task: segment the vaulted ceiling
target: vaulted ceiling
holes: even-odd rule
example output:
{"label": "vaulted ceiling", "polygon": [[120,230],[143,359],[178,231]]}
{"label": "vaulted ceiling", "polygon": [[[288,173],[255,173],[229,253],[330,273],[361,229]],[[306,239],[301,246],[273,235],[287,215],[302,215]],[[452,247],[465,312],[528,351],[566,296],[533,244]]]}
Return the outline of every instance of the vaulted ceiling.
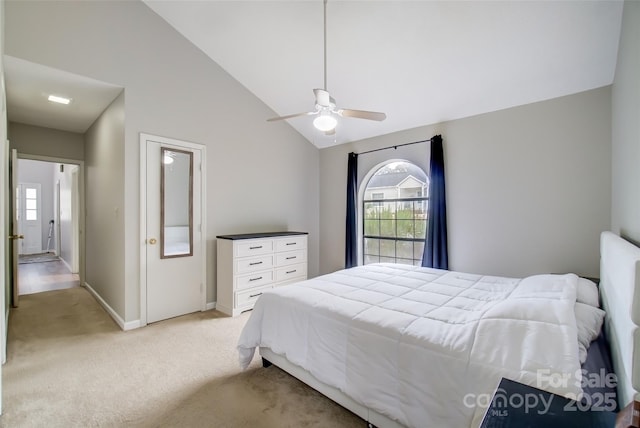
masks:
{"label": "vaulted ceiling", "polygon": [[[326,136],[312,127],[312,117],[298,117],[287,121],[318,148],[416,127],[498,110],[579,92],[611,84],[614,77],[623,4],[619,1],[567,1],[559,0],[529,1],[352,1],[329,0],[327,4],[327,88],[340,107],[386,112],[387,120],[380,122],[341,117],[335,136]],[[227,71],[280,116],[314,110],[313,88],[323,88],[323,0],[295,1],[231,1],[145,0],[146,4]]]}
{"label": "vaulted ceiling", "polygon": [[[339,107],[386,112],[387,120],[380,122],[341,117],[335,135],[327,136],[312,127],[312,117],[289,118],[288,123],[307,139],[320,148],[567,95],[611,84],[614,78],[623,5],[620,0],[537,0],[471,1],[329,0],[327,4],[327,87]],[[256,1],[178,0],[144,0],[145,4],[181,33],[273,110],[275,116],[315,110],[313,88],[323,88],[323,0]],[[5,61],[10,119],[47,127],[52,120],[56,128],[83,132],[95,119],[88,116],[46,117],[51,113],[34,110],[33,99],[37,99],[48,78],[66,85],[75,85],[76,93],[87,92],[76,100],[77,114],[86,113],[93,107],[100,113],[123,89],[8,57]]]}

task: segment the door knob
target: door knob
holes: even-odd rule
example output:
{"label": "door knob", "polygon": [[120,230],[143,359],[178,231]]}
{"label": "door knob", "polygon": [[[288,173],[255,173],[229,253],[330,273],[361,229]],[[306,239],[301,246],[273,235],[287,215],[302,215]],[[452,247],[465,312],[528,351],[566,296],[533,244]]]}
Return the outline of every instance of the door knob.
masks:
{"label": "door knob", "polygon": [[148,240],[149,244],[154,245],[158,242],[157,241],[155,238],[152,238]]}
{"label": "door knob", "polygon": [[10,235],[8,238],[13,240],[18,239],[24,239],[24,235],[20,234],[16,234],[18,235]]}

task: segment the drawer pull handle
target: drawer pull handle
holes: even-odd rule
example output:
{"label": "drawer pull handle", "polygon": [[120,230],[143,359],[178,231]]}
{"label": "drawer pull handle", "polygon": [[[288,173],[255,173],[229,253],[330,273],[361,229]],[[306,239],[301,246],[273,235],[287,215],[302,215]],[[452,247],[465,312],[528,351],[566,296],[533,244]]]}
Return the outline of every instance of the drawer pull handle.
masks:
{"label": "drawer pull handle", "polygon": [[259,246],[251,246],[248,248],[252,250],[255,249],[260,249],[264,247],[261,245]]}
{"label": "drawer pull handle", "polygon": [[260,280],[264,278],[261,275],[260,277],[254,278],[250,278],[249,280],[250,282]]}
{"label": "drawer pull handle", "polygon": [[298,270],[294,270],[290,271],[287,271],[286,274],[289,274],[294,273]]}
{"label": "drawer pull handle", "polygon": [[261,261],[257,262],[249,263],[250,266],[259,265],[263,263],[264,262]]}
{"label": "drawer pull handle", "polygon": [[287,260],[295,259],[297,257],[295,256],[289,256],[291,257],[286,257],[286,261]]}
{"label": "drawer pull handle", "polygon": [[296,242],[289,242],[291,243],[286,243],[287,246],[292,245],[296,245]]}
{"label": "drawer pull handle", "polygon": [[256,294],[250,295],[250,299],[251,298],[257,297],[263,294],[264,293],[258,293]]}

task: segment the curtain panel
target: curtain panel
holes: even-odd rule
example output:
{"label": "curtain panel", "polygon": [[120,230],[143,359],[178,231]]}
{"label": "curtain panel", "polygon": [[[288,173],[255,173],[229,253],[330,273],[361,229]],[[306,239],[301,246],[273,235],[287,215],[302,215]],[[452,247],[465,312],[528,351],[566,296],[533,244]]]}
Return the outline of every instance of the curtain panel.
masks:
{"label": "curtain panel", "polygon": [[445,173],[443,147],[442,136],[436,135],[431,140],[430,173],[428,212],[428,224],[427,233],[422,262],[422,266],[448,270],[447,224],[446,215],[446,204]]}
{"label": "curtain panel", "polygon": [[357,265],[357,171],[358,153],[351,152],[348,156],[347,181],[346,216],[345,256],[345,268],[350,268]]}

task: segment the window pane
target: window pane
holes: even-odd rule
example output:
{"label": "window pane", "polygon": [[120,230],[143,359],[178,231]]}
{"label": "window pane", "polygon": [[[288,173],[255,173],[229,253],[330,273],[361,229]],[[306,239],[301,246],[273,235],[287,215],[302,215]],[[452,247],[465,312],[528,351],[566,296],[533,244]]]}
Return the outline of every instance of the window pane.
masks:
{"label": "window pane", "polygon": [[379,220],[380,226],[380,236],[387,237],[395,237],[396,229],[395,230],[396,224],[395,220]]}
{"label": "window pane", "polygon": [[414,229],[413,225],[414,221],[412,220],[397,220],[397,236],[404,238],[414,238]]}
{"label": "window pane", "polygon": [[424,239],[426,236],[427,224],[426,220],[422,219],[417,219],[414,226],[415,228],[415,237],[417,238]]}
{"label": "window pane", "polygon": [[428,201],[427,200],[424,200],[420,201],[414,201],[414,210],[418,216],[422,217],[423,215],[426,219],[428,205]]}
{"label": "window pane", "polygon": [[378,255],[379,253],[379,240],[377,239],[365,238],[364,243],[364,253],[370,255]]}
{"label": "window pane", "polygon": [[397,257],[406,259],[413,260],[414,256],[414,251],[413,249],[414,243],[409,241],[397,241],[396,247],[397,251]]}
{"label": "window pane", "polygon": [[394,257],[396,256],[395,245],[396,241],[394,240],[380,240],[380,254],[381,256]]}
{"label": "window pane", "polygon": [[28,199],[37,199],[37,189],[33,188],[26,188],[25,191],[25,197]]}
{"label": "window pane", "polygon": [[365,219],[364,224],[364,234],[366,235],[370,235],[379,236],[380,232],[379,221],[377,220],[371,220]]}
{"label": "window pane", "polygon": [[367,255],[365,254],[364,260],[364,264],[377,263],[381,260],[380,259],[379,256],[373,255]]}
{"label": "window pane", "polygon": [[364,215],[365,219],[375,219],[379,218],[380,207],[380,203],[376,202],[368,202],[364,204]]}
{"label": "window pane", "polygon": [[386,203],[381,203],[381,207],[380,218],[387,219],[391,219],[395,217],[396,203],[394,202],[384,202]]}
{"label": "window pane", "polygon": [[385,263],[395,263],[396,261],[396,259],[391,257],[380,257],[380,262]]}
{"label": "window pane", "polygon": [[35,210],[26,210],[26,220],[37,220],[37,211]]}
{"label": "window pane", "polygon": [[37,200],[29,199],[28,199],[24,202],[26,202],[26,209],[31,210],[36,210],[37,208]]}
{"label": "window pane", "polygon": [[414,263],[415,263],[413,259],[404,259],[398,258],[395,263],[409,265],[414,265]]}
{"label": "window pane", "polygon": [[421,261],[423,256],[424,248],[424,241],[420,242],[415,242],[414,245],[414,259]]}

